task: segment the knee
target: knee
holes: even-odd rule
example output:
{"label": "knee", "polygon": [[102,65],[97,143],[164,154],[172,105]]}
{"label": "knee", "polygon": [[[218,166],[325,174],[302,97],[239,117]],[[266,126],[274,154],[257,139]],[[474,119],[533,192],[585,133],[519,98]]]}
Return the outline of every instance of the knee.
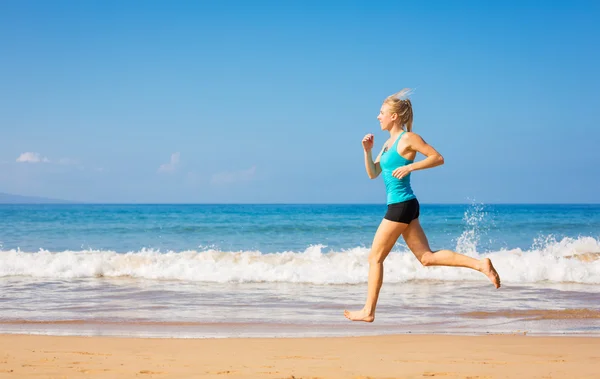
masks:
{"label": "knee", "polygon": [[420,261],[423,266],[430,266],[434,264],[435,257],[433,253],[429,251],[421,255]]}
{"label": "knee", "polygon": [[383,251],[380,252],[376,251],[372,251],[368,259],[370,265],[383,263],[384,260],[386,255]]}

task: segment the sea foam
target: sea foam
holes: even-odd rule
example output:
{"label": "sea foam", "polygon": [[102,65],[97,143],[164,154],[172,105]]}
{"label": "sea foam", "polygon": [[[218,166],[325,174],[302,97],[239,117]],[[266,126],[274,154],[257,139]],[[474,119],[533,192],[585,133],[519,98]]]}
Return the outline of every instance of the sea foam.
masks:
{"label": "sea foam", "polygon": [[[359,247],[338,251],[329,251],[325,245],[314,245],[301,252],[289,251],[265,254],[258,251],[242,251],[236,252],[212,250],[198,251],[161,251],[149,249],[126,253],[98,250],[67,251],[53,252],[42,249],[36,252],[13,250],[0,250],[0,277],[17,276],[48,278],[127,277],[154,280],[177,280],[220,283],[253,282],[273,282],[331,284],[350,284],[365,283],[367,279],[369,248]],[[575,239],[567,238],[557,241],[550,238],[535,241],[530,250],[508,249],[481,254],[471,249],[464,249],[467,255],[477,258],[490,258],[501,276],[503,283],[534,283],[539,282],[600,284],[600,241],[591,237],[580,237]],[[488,279],[478,272],[462,268],[444,267],[423,267],[410,251],[405,248],[397,248],[391,252],[384,264],[386,284],[418,280],[461,281],[480,281]]]}

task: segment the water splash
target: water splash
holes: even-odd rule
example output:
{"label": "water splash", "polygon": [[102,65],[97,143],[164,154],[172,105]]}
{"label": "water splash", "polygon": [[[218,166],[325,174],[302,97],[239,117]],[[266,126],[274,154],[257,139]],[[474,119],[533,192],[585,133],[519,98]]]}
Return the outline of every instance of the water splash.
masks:
{"label": "water splash", "polygon": [[476,256],[478,247],[481,241],[482,236],[487,233],[490,227],[490,222],[488,222],[489,215],[484,204],[473,200],[470,206],[466,210],[463,215],[463,221],[466,225],[466,228],[456,242],[456,251],[471,256]]}

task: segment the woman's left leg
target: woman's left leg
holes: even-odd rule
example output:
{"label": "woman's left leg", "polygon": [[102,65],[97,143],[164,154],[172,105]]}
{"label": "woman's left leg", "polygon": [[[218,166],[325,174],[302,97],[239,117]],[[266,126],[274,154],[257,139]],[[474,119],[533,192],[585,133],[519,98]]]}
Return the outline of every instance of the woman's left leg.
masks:
{"label": "woman's left leg", "polygon": [[487,276],[497,289],[500,287],[500,278],[488,257],[480,260],[449,250],[441,250],[432,252],[429,246],[427,238],[417,218],[412,221],[404,231],[402,235],[407,245],[419,261],[425,266],[449,266],[470,268],[481,272]]}

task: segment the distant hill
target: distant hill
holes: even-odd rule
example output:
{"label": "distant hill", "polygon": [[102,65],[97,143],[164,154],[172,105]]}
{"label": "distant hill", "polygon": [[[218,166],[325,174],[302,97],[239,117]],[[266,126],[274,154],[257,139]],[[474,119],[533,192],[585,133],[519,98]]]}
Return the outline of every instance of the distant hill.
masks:
{"label": "distant hill", "polygon": [[64,200],[47,198],[30,196],[26,196],[16,195],[4,193],[0,193],[0,204],[47,204],[72,203],[74,202]]}

